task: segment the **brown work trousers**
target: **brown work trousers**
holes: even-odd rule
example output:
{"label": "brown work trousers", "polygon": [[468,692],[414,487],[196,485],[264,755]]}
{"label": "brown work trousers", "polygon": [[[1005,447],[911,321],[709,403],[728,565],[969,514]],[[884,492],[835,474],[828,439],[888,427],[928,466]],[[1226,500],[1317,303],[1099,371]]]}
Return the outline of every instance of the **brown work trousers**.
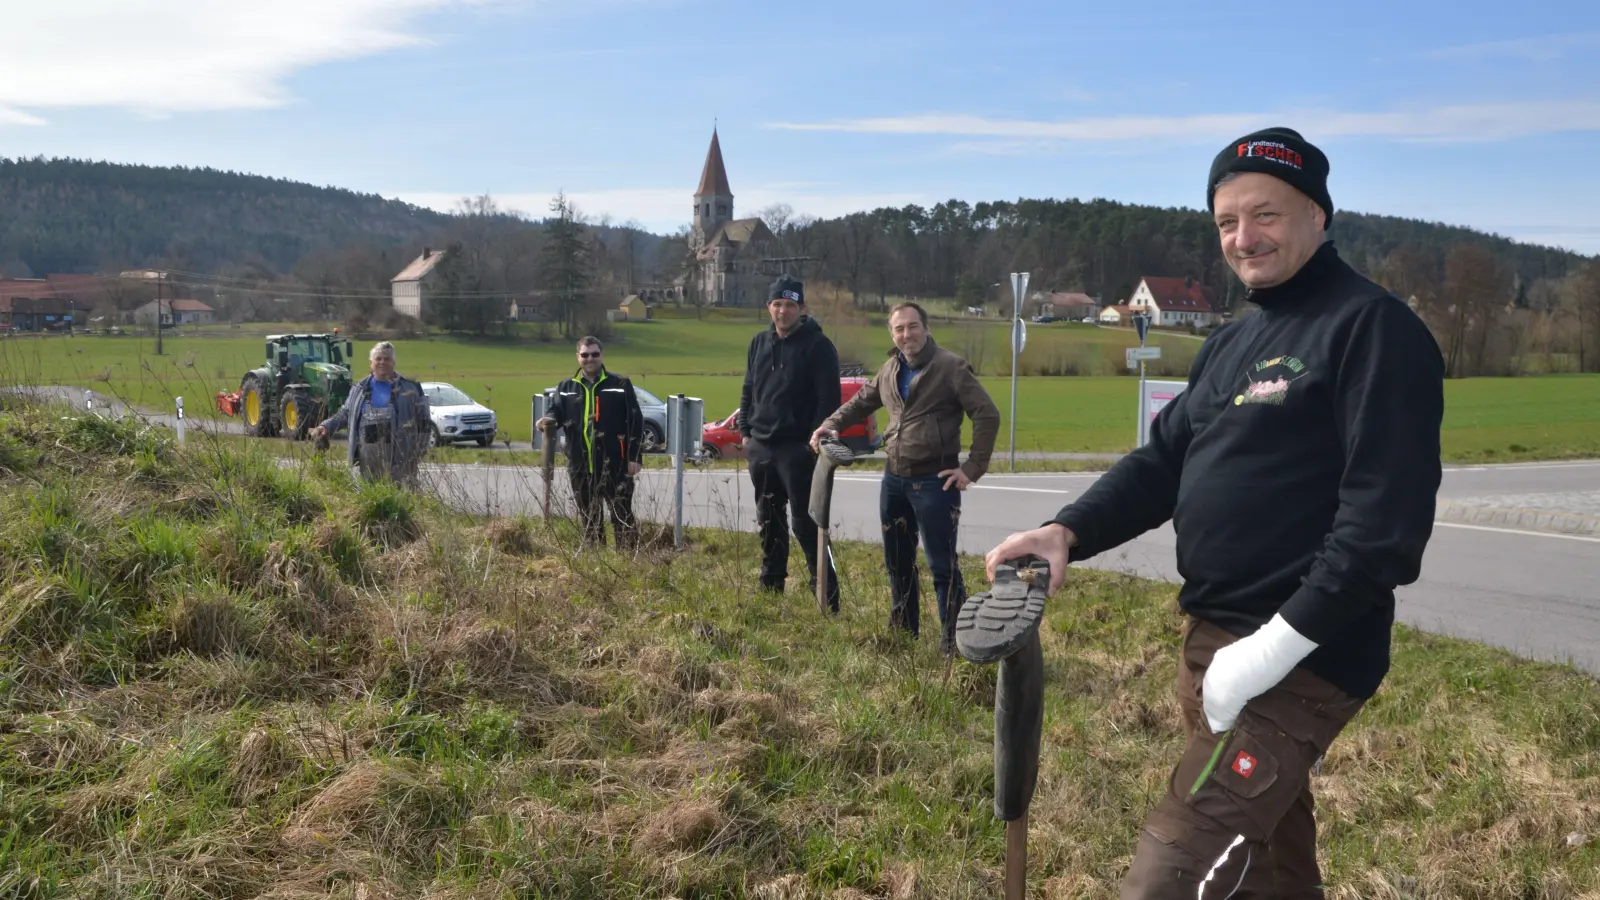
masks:
{"label": "brown work trousers", "polygon": [[1171,776],[1167,793],[1147,818],[1131,867],[1120,889],[1123,900],[1162,898],[1213,900],[1257,898],[1322,898],[1323,887],[1316,855],[1316,829],[1310,770],[1364,703],[1303,668],[1295,668],[1280,684],[1248,702],[1233,728],[1219,736],[1210,730],[1202,706],[1202,681],[1216,650],[1237,640],[1230,632],[1202,620],[1190,619],[1184,637],[1178,684],[1187,744]]}

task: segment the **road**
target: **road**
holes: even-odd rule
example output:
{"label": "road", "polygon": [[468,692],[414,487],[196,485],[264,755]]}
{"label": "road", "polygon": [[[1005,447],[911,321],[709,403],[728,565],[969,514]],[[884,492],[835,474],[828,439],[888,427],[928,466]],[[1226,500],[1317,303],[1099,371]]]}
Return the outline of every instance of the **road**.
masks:
{"label": "road", "polygon": [[[1418,583],[1397,590],[1399,620],[1424,630],[1484,642],[1529,658],[1568,662],[1600,675],[1600,537],[1439,520]],[[959,543],[961,552],[980,556],[1010,533],[1041,524],[1095,481],[1100,473],[990,474],[966,494]],[[1573,506],[1600,501],[1600,461],[1447,467],[1439,494],[1441,511],[1457,500],[1528,496],[1573,498]],[[492,466],[430,466],[433,485],[456,506],[480,512],[538,514],[542,486],[534,469]],[[755,530],[751,489],[746,471],[689,469],[685,474],[685,525]],[[879,540],[877,476],[841,470],[836,479],[832,531],[837,539]],[[1177,582],[1173,532],[1168,524],[1084,565]],[[643,519],[671,522],[673,472],[645,470],[635,507]],[[563,482],[558,474],[555,508],[570,509]],[[804,571],[796,550],[790,572]]]}

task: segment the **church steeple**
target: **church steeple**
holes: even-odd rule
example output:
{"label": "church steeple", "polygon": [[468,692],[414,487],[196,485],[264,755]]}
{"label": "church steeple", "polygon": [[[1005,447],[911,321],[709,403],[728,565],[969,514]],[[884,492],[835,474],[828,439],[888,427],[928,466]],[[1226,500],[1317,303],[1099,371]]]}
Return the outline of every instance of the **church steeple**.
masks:
{"label": "church steeple", "polygon": [[702,240],[708,239],[722,223],[731,220],[733,216],[733,195],[724,164],[717,131],[715,127],[699,184],[694,196],[694,230]]}

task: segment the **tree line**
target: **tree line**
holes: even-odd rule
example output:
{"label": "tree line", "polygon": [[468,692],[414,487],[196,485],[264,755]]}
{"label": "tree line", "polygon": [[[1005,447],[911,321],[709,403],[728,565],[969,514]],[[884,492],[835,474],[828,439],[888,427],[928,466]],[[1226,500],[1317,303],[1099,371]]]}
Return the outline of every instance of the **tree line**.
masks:
{"label": "tree line", "polygon": [[[15,277],[157,268],[180,272],[177,288],[238,321],[345,320],[355,330],[417,326],[485,335],[505,332],[514,301],[531,314],[545,338],[606,329],[605,311],[636,290],[697,302],[693,290],[672,292],[695,281],[686,227],[663,237],[637,224],[590,216],[560,195],[546,211],[507,210],[491,196],[466,197],[449,214],[361,193],[211,169],[169,168],[39,158],[0,161],[0,275]],[[1084,292],[1102,304],[1123,303],[1143,276],[1193,276],[1237,315],[1248,312],[1242,287],[1222,260],[1214,227],[1205,212],[1094,200],[1027,199],[975,203],[954,199],[929,206],[888,207],[829,219],[801,216],[780,203],[758,213],[779,240],[776,255],[807,257],[800,274],[842,288],[858,310],[880,309],[897,297],[948,298],[969,306],[1009,304],[1008,272],[1029,270],[1033,290]],[[1345,259],[1413,304],[1436,335],[1454,376],[1531,371],[1600,371],[1600,263],[1585,256],[1438,223],[1341,211],[1331,234]],[[391,309],[390,280],[426,247],[445,251],[429,323],[407,323]],[[149,286],[106,289],[110,306],[125,310],[149,298]]]}

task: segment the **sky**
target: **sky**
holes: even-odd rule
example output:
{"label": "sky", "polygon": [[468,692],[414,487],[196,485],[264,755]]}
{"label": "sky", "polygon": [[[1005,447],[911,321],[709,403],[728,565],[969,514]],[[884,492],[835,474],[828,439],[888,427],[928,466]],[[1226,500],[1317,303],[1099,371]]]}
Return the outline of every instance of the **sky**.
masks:
{"label": "sky", "polygon": [[554,193],[567,193],[583,214],[669,233],[685,226],[714,125],[719,134],[739,217],[785,202],[795,213],[827,217],[888,205],[1053,197],[1203,209],[1209,161],[1229,141],[1261,126],[1291,126],[1329,154],[1334,207],[1463,225],[1521,240],[1600,255],[1600,3],[1415,0],[1334,4],[896,0],[744,0],[250,0],[0,0],[8,38],[0,62],[0,157],[67,157],[156,165],[203,166],[337,186],[450,211],[464,196],[490,194],[501,207],[543,216]]}

